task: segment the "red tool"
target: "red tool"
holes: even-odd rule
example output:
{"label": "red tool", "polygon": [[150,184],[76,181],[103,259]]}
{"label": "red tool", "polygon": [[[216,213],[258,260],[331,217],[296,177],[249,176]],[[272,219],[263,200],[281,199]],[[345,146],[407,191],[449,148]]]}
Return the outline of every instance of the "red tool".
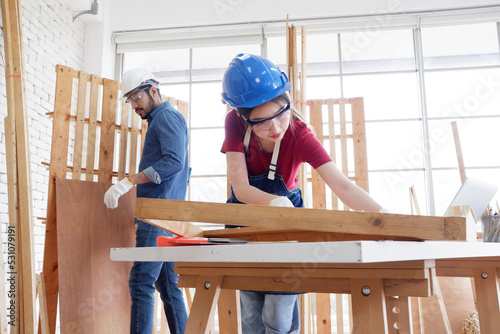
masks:
{"label": "red tool", "polygon": [[217,238],[190,237],[184,237],[180,236],[176,237],[169,237],[159,236],[157,239],[157,245],[161,247],[168,246],[182,246],[205,245],[213,245],[241,243],[246,243],[252,240],[244,239]]}

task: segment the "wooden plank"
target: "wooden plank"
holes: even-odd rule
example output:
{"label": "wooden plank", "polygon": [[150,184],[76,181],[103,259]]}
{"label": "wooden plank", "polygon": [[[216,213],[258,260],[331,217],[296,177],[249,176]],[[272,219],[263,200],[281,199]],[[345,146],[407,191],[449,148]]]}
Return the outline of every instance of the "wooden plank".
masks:
{"label": "wooden plank", "polygon": [[114,150],[115,142],[115,129],[117,106],[118,82],[113,80],[105,79],[103,81],[102,108],[100,134],[99,158],[98,169],[99,169],[98,178],[98,182],[105,182],[112,183]]}
{"label": "wooden plank", "polygon": [[[319,209],[326,209],[326,188],[325,183],[322,179],[317,171],[313,169],[311,172],[312,185],[312,189],[313,207]],[[311,125],[315,128],[316,132],[320,138],[324,136],[323,135],[322,105],[317,101],[312,101],[310,108],[310,119]]]}
{"label": "wooden plank", "polygon": [[316,295],[316,314],[317,334],[331,334],[331,327],[330,304],[330,294],[318,293]]}
{"label": "wooden plank", "polygon": [[411,310],[410,297],[404,296],[386,296],[386,307],[388,319],[388,329],[390,333],[405,333],[409,334],[412,333],[413,323],[412,325]]}
{"label": "wooden plank", "polygon": [[351,102],[352,122],[354,154],[354,159],[355,181],[358,186],[369,193],[368,172],[367,155],[366,138],[366,134],[363,98],[352,98]]}
{"label": "wooden plank", "polygon": [[135,227],[133,221],[133,204],[135,200],[135,192],[131,191],[120,198],[120,206],[114,210],[107,209],[102,201],[105,191],[109,188],[109,184],[84,181],[57,179],[57,211],[59,251],[60,315],[61,333],[71,333],[77,331],[84,333],[106,333],[111,332],[124,333],[129,331],[131,301],[128,286],[128,278],[132,262],[116,262],[109,260],[109,247],[133,247],[135,243]]}
{"label": "wooden plank", "polygon": [[16,209],[17,217],[17,230],[18,246],[22,255],[17,260],[21,264],[19,268],[22,273],[20,277],[22,306],[21,331],[29,333],[34,332],[36,327],[35,322],[36,305],[35,286],[33,232],[30,157],[29,146],[28,123],[25,95],[25,72],[23,60],[22,17],[20,0],[5,0],[1,1],[5,54],[5,71],[7,98],[8,116],[14,124],[16,143],[16,157],[17,181],[16,185],[19,201]]}
{"label": "wooden plank", "polygon": [[340,99],[339,104],[339,114],[340,136],[340,144],[342,161],[341,162],[341,169],[345,176],[349,176],[348,164],[347,143],[347,136],[346,115],[345,106],[346,102],[344,99]]}
{"label": "wooden plank", "polygon": [[192,333],[209,334],[211,326],[213,322],[213,318],[215,311],[215,307],[220,293],[223,277],[221,276],[202,276],[198,279],[198,283],[196,287],[196,292],[194,297],[193,304],[185,331],[187,333]]}
{"label": "wooden plank", "polygon": [[45,288],[45,282],[42,274],[38,274],[40,275],[36,275],[36,277],[39,299],[39,316],[40,322],[39,320],[41,334],[48,334],[49,332],[49,326],[47,314],[47,306],[45,297],[46,293]]}
{"label": "wooden plank", "polygon": [[[260,277],[256,281],[255,277],[247,276],[225,276],[221,289],[231,289],[264,291],[304,292],[302,291],[321,293],[334,293],[345,294],[352,293],[350,282],[351,279],[343,277],[334,278],[310,276],[305,279],[295,278],[290,272],[286,277],[269,275]],[[412,296],[428,297],[430,294],[428,289],[423,288],[427,280],[415,281],[419,284],[414,284],[406,279],[392,280],[392,282],[404,286],[409,285],[403,289]],[[179,277],[178,286],[183,287],[195,287],[200,275],[189,275],[181,273]],[[397,290],[392,291],[397,293]],[[379,279],[383,282],[385,280]]]}
{"label": "wooden plank", "polygon": [[343,317],[344,311],[342,294],[335,294],[336,310],[336,316],[337,330],[337,334],[343,334],[344,332],[344,321]]}
{"label": "wooden plank", "polygon": [[[4,266],[4,260],[2,256],[0,259],[0,282],[3,282],[0,285],[0,303],[3,307],[0,308],[0,333],[8,333],[8,320],[12,320],[14,325],[14,318],[9,314],[9,318],[7,318],[7,307],[9,307],[9,313],[11,305],[10,300],[7,304],[7,299],[6,286],[5,282],[10,282],[8,283],[9,289],[9,293],[12,293],[12,286],[15,285],[15,281],[11,283],[11,281],[6,281]],[[11,240],[12,236],[12,231],[9,226],[7,233],[7,259],[8,269],[10,273],[13,268],[15,271],[15,254],[11,249],[14,244],[15,246],[15,241]],[[3,245],[3,239],[4,238],[0,237],[0,241]],[[14,316],[15,318],[15,309],[14,311]],[[16,302],[14,298],[14,303]]]}
{"label": "wooden plank", "polygon": [[[329,151],[330,155],[335,163],[337,158],[336,148],[335,133],[335,126],[334,107],[330,100],[327,104],[328,120],[328,130],[329,132],[328,137],[330,149]],[[339,210],[339,200],[337,195],[331,190],[331,194],[332,210]]]}
{"label": "wooden plank", "polygon": [[84,137],[85,117],[86,97],[88,76],[86,72],[82,71],[79,71],[78,78],[78,92],[76,113],[75,130],[75,135],[73,149],[73,163],[72,178],[78,180],[81,178],[82,162],[83,151]]}
{"label": "wooden plank", "polygon": [[156,219],[194,222],[204,222],[220,224],[302,230],[375,235],[386,236],[399,236],[430,240],[466,240],[468,226],[463,217],[450,217],[416,216],[409,215],[340,211],[299,208],[283,208],[254,205],[234,205],[223,203],[216,203],[137,198],[135,216],[142,219]]}
{"label": "wooden plank", "polygon": [[143,221],[160,228],[170,232],[179,236],[192,237],[203,237],[203,230],[188,222],[171,221],[163,220],[147,219]]}
{"label": "wooden plank", "polygon": [[137,155],[138,145],[139,127],[138,129],[139,123],[139,116],[134,112],[132,112],[131,128],[130,139],[130,144],[129,151],[130,149],[129,158],[129,174],[133,174],[137,173]]}
{"label": "wooden plank", "polygon": [[478,313],[481,332],[486,333],[492,333],[497,332],[500,327],[500,297],[498,269],[496,268],[477,268],[474,274],[474,278],[477,300]]}
{"label": "wooden plank", "polygon": [[100,78],[96,75],[91,75],[90,78],[91,84],[90,91],[89,114],[89,123],[87,139],[86,172],[86,181],[94,181],[94,175],[93,171],[95,167],[96,143],[97,124],[98,104],[99,80]]}
{"label": "wooden plank", "polygon": [[140,152],[142,153],[144,145],[146,134],[148,126],[148,124],[146,121],[142,120],[140,124],[141,125],[141,129],[140,131],[141,137]]}
{"label": "wooden plank", "polygon": [[49,171],[49,184],[47,206],[47,215],[45,235],[45,244],[43,266],[43,273],[46,286],[46,294],[48,318],[50,333],[55,333],[57,314],[58,292],[58,271],[57,246],[56,194],[55,178],[66,178],[70,120],[69,117],[71,110],[72,84],[75,71],[68,67],[57,65],[56,70],[57,74],[53,121],[50,168]]}
{"label": "wooden plank", "polygon": [[4,122],[5,128],[7,178],[8,196],[9,224],[7,232],[8,236],[8,252],[7,256],[8,260],[13,261],[8,266],[10,274],[9,279],[14,281],[11,284],[16,293],[9,295],[10,302],[14,304],[14,310],[10,311],[13,318],[9,319],[10,325],[14,327],[13,333],[20,333],[20,322],[22,311],[21,295],[22,291],[21,279],[22,271],[19,266],[20,262],[21,254],[19,245],[17,229],[18,225],[18,218],[17,209],[18,205],[16,155],[16,146],[14,117],[7,117]]}
{"label": "wooden plank", "polygon": [[241,334],[241,326],[239,325],[241,321],[240,316],[240,299],[239,290],[231,290],[225,289],[220,292],[218,303],[219,329],[219,334]]}
{"label": "wooden plank", "polygon": [[[350,267],[346,268],[341,266],[334,268],[321,268],[314,266],[316,268],[309,270],[300,270],[296,267],[292,267],[293,274],[294,278],[301,279],[306,279],[310,277],[327,278],[378,278],[387,279],[384,283],[389,289],[393,291],[391,279],[395,279],[399,280],[403,279],[412,280],[428,280],[432,275],[426,270],[422,268],[398,268],[393,266],[386,268],[385,267],[379,268],[375,265],[369,265],[364,268],[356,268]],[[280,277],[282,281],[286,282],[291,275],[291,267],[277,268],[251,268],[250,266],[242,265],[241,266],[229,267],[219,266],[199,268],[200,267],[178,267],[175,273],[187,275],[194,275],[199,274],[202,269],[204,275],[213,275],[220,274],[228,277],[243,276],[250,276],[254,278],[267,277],[271,276],[276,277]],[[425,290],[429,291],[430,287]],[[245,271],[241,270],[245,267]]]}
{"label": "wooden plank", "polygon": [[385,295],[382,280],[375,278],[364,278],[362,279],[351,279],[351,283],[353,316],[353,333],[388,333],[387,318],[385,307]]}
{"label": "wooden plank", "polygon": [[129,105],[123,99],[121,113],[120,132],[119,156],[118,161],[118,179],[120,180],[126,177],[126,172],[127,154],[128,132],[128,128],[130,109]]}

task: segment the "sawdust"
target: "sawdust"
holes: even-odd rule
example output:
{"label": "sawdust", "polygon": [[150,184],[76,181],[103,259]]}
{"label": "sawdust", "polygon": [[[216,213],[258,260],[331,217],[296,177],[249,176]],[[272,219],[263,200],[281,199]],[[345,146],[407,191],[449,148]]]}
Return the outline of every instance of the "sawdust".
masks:
{"label": "sawdust", "polygon": [[470,311],[465,319],[463,320],[462,325],[462,334],[479,334],[480,332],[478,315],[477,311]]}

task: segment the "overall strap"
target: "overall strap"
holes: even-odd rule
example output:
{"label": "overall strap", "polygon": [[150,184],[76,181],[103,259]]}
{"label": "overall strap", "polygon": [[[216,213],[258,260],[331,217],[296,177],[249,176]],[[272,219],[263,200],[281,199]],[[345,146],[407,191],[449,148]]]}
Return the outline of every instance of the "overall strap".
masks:
{"label": "overall strap", "polygon": [[[272,156],[271,161],[268,167],[269,170],[268,177],[269,180],[274,180],[275,178],[275,174],[277,170],[277,163],[279,152],[281,141],[281,140],[277,142],[276,142],[274,147]],[[250,141],[251,135],[251,128],[252,127],[248,126],[244,137],[244,144],[245,154],[247,153]]]}
{"label": "overall strap", "polygon": [[270,180],[274,180],[275,178],[275,174],[277,170],[277,163],[279,152],[281,140],[277,142],[276,142],[274,146],[273,153],[271,160],[271,164],[270,162],[268,169],[269,167],[268,179]]}
{"label": "overall strap", "polygon": [[244,138],[244,146],[245,154],[247,153],[249,146],[251,135],[251,127],[249,126],[247,126],[246,132]]}

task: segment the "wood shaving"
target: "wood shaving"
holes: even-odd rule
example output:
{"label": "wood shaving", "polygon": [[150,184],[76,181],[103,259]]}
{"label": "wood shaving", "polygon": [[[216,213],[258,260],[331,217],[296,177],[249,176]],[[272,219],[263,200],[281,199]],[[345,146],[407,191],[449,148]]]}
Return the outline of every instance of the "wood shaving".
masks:
{"label": "wood shaving", "polygon": [[478,334],[480,333],[479,320],[477,311],[470,311],[465,319],[463,320],[462,325],[462,334]]}

